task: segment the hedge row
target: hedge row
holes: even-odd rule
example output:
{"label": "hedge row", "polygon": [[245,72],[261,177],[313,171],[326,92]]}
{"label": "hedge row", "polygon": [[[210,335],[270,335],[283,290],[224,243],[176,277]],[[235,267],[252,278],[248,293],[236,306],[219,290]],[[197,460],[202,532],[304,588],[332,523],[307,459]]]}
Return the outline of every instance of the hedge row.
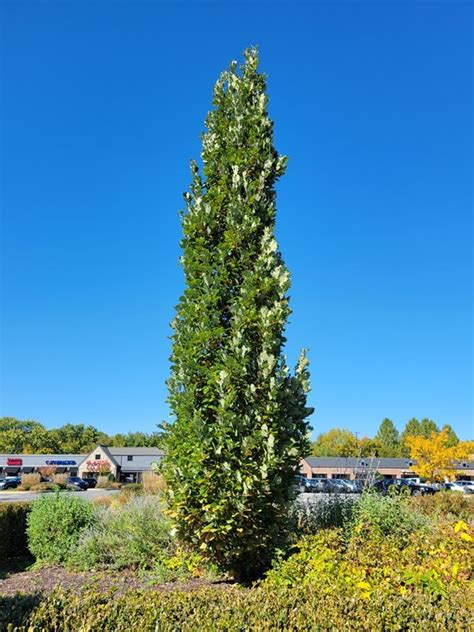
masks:
{"label": "hedge row", "polygon": [[26,517],[31,508],[31,503],[27,502],[0,503],[0,560],[4,560],[16,558],[25,558],[30,556],[27,545],[26,528]]}
{"label": "hedge row", "polygon": [[68,593],[58,589],[39,605],[31,598],[18,596],[16,602],[10,598],[0,601],[0,628],[15,632],[54,632],[78,630],[85,632],[107,631],[122,632],[131,630],[169,632],[184,631],[249,631],[268,632],[277,630],[286,631],[335,631],[344,630],[367,631],[408,631],[438,632],[442,630],[458,631],[472,629],[473,620],[469,608],[469,597],[466,593],[454,592],[446,597],[431,597],[424,591],[410,591],[404,594],[382,592],[372,595],[369,600],[349,598],[338,593],[326,594],[310,588],[286,589],[268,591],[263,588],[248,589],[231,586],[201,588],[194,591],[175,590],[170,592],[135,591],[118,595],[93,592]]}

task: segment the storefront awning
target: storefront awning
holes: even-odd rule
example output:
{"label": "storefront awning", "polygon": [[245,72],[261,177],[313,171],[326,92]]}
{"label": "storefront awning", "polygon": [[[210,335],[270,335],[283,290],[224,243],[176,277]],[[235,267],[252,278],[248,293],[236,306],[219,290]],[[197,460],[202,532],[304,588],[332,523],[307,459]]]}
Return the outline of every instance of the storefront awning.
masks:
{"label": "storefront awning", "polygon": [[34,472],[34,467],[26,466],[28,467],[25,467],[21,468],[21,472],[27,474]]}
{"label": "storefront awning", "polygon": [[7,476],[13,476],[17,475],[20,469],[19,467],[6,467],[5,470],[5,472]]}
{"label": "storefront awning", "polygon": [[55,473],[56,474],[62,474],[66,472],[67,472],[68,468],[64,467],[57,467]]}

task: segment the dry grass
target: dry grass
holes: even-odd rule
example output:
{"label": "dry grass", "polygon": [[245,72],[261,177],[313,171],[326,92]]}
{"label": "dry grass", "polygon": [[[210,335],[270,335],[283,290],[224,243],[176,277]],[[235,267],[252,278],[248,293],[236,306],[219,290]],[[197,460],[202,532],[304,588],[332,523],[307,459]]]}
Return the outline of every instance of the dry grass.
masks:
{"label": "dry grass", "polygon": [[53,482],[66,485],[67,483],[68,474],[57,474],[53,475]]}
{"label": "dry grass", "polygon": [[38,485],[41,481],[41,475],[38,473],[32,473],[30,474],[23,474],[21,477],[21,484],[22,490],[29,490],[33,486]]}
{"label": "dry grass", "polygon": [[163,477],[150,471],[151,472],[144,472],[142,475],[142,483],[143,489],[145,493],[157,494],[163,491],[166,487],[166,483]]}

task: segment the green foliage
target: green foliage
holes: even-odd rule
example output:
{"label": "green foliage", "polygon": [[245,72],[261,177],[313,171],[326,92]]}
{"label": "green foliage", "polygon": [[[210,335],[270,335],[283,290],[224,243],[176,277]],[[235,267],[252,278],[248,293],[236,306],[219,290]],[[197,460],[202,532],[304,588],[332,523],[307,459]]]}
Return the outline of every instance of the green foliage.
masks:
{"label": "green foliage", "polygon": [[433,433],[439,433],[439,428],[435,422],[427,418],[423,418],[420,423],[420,435],[427,439],[431,437]]}
{"label": "green foliage", "polygon": [[39,563],[63,563],[68,559],[70,552],[76,544],[82,531],[94,523],[93,507],[86,501],[70,494],[62,494],[56,493],[34,501],[27,518],[27,525],[28,548]]}
{"label": "green foliage", "polygon": [[85,570],[108,566],[116,568],[134,567],[151,568],[163,559],[168,557],[171,548],[170,521],[163,515],[162,502],[158,496],[132,496],[125,504],[113,505],[106,507],[96,507],[96,521],[89,529],[84,531],[75,549],[71,551],[68,562],[71,566]]}
{"label": "green foliage", "polygon": [[305,632],[309,630],[332,632],[347,630],[370,632],[377,630],[407,632],[438,632],[442,630],[462,631],[470,629],[472,622],[468,601],[465,592],[453,589],[445,596],[433,596],[416,586],[405,593],[375,591],[368,599],[356,593],[350,600],[346,595],[331,589],[321,590],[308,585],[296,588],[279,587],[246,589],[235,587],[207,588],[191,591],[134,591],[113,595],[90,590],[79,594],[57,589],[37,607],[27,604],[19,595],[20,607],[10,616],[10,623],[22,625],[27,619],[33,630],[75,630],[127,632],[134,630],[145,632],[194,632],[198,630],[246,631],[273,632],[278,631]]}
{"label": "green foliage", "polygon": [[452,447],[458,444],[459,443],[459,439],[452,427],[448,424],[445,424],[441,429],[442,433],[443,431],[447,433],[448,439],[446,443],[447,447]]}
{"label": "green foliage", "polygon": [[411,510],[404,496],[399,494],[384,496],[371,492],[363,494],[354,507],[351,526],[352,530],[358,530],[368,534],[377,533],[384,536],[394,536],[402,539],[411,533],[427,528],[428,522],[424,515]]}
{"label": "green foliage", "polygon": [[401,452],[400,443],[400,438],[399,433],[391,419],[385,418],[381,423],[377,434],[375,440],[379,443],[380,447],[378,454],[379,457],[399,457]]}
{"label": "green foliage", "polygon": [[439,492],[433,495],[411,497],[408,501],[412,511],[417,512],[421,512],[426,515],[435,517],[442,520],[457,518],[470,521],[474,521],[474,496],[459,493],[445,492]]}
{"label": "green foliage", "polygon": [[208,114],[203,139],[203,178],[196,163],[192,162],[192,184],[186,196],[187,213],[183,214],[182,261],[187,284],[172,325],[174,330],[168,398],[176,421],[170,426],[164,425],[166,458],[163,472],[169,486],[169,501],[180,539],[238,578],[252,578],[268,565],[274,551],[286,537],[289,507],[293,496],[292,481],[301,457],[309,451],[306,396],[309,387],[308,362],[303,352],[292,377],[281,352],[285,341],[284,328],[290,312],[287,293],[291,282],[274,237],[275,213],[275,182],[285,171],[286,159],[273,148],[272,123],[267,115],[266,78],[257,72],[258,56],[254,49],[246,51],[240,75],[235,62],[221,75],[214,89],[214,109]]}
{"label": "green foliage", "polygon": [[312,455],[317,456],[333,456],[344,457],[357,456],[359,452],[359,446],[356,435],[346,429],[334,428],[325,433],[319,434],[312,446]]}
{"label": "green foliage", "polygon": [[6,560],[10,558],[25,558],[29,557],[26,534],[26,524],[27,516],[31,508],[31,503],[27,502],[2,502],[0,505],[0,560]]}
{"label": "green foliage", "polygon": [[0,453],[13,454],[28,453],[81,454],[90,452],[97,444],[116,446],[160,446],[161,435],[157,432],[152,433],[134,432],[110,436],[100,431],[93,426],[86,426],[82,424],[66,424],[58,428],[48,430],[41,424],[35,421],[3,417],[0,421]]}
{"label": "green foliage", "polygon": [[345,596],[346,600],[365,599],[369,604],[382,595],[391,608],[399,596],[418,591],[425,593],[427,600],[445,597],[459,590],[463,591],[468,600],[472,570],[472,534],[467,523],[460,521],[447,525],[432,523],[430,531],[414,531],[401,538],[395,537],[393,528],[389,537],[377,529],[366,530],[361,523],[349,537],[340,530],[328,530],[302,539],[296,547],[296,551],[287,560],[280,560],[267,575],[263,585],[272,588],[285,587],[296,588],[308,585],[322,593],[335,593]]}

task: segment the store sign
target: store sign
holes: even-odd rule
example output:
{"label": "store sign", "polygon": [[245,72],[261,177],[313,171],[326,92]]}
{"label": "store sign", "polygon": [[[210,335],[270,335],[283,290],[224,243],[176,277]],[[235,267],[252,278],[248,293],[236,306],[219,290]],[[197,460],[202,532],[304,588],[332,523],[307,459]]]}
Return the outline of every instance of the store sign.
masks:
{"label": "store sign", "polygon": [[47,466],[48,465],[63,466],[76,465],[76,461],[72,460],[48,460],[45,462]]}
{"label": "store sign", "polygon": [[21,458],[7,458],[7,466],[21,466],[23,462]]}

